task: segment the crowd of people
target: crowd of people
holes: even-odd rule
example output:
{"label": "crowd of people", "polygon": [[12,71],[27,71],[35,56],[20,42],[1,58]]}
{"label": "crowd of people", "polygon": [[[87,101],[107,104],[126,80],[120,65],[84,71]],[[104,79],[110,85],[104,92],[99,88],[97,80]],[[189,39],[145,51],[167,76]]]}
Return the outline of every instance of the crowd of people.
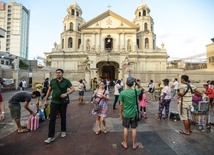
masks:
{"label": "crowd of people", "polygon": [[[186,75],[182,75],[180,79],[180,85],[177,78],[175,78],[172,85],[170,85],[170,79],[164,79],[155,86],[154,81],[150,80],[147,91],[141,87],[140,80],[129,75],[124,84],[123,79],[115,80],[113,88],[114,101],[111,108],[116,111],[119,107],[119,115],[122,121],[122,126],[124,127],[123,134],[123,140],[121,143],[122,147],[126,149],[128,148],[128,131],[131,126],[132,134],[132,147],[135,151],[139,146],[136,139],[137,135],[136,129],[138,125],[137,114],[137,105],[138,105],[143,118],[147,120],[147,105],[151,103],[155,99],[154,92],[157,97],[159,106],[157,110],[157,116],[154,118],[158,121],[169,119],[170,104],[172,99],[176,97],[177,98],[179,115],[184,125],[184,129],[179,131],[181,134],[190,135],[191,133],[191,126],[192,122],[191,115],[191,110],[192,106],[197,107],[199,101],[206,100],[209,102],[211,108],[214,108],[214,81],[208,81],[204,85],[204,91],[200,91],[197,87],[190,83],[189,77]],[[64,70],[60,69],[56,69],[56,77],[49,82],[49,78],[46,78],[43,84],[42,92],[36,91],[30,93],[23,91],[18,92],[11,96],[9,103],[9,107],[11,115],[17,126],[17,132],[28,132],[23,129],[20,123],[21,111],[21,104],[23,101],[26,111],[27,109],[32,116],[37,114],[29,108],[29,104],[32,98],[38,98],[41,96],[44,105],[48,104],[47,100],[51,96],[49,130],[48,137],[44,142],[48,144],[55,140],[55,131],[56,117],[58,112],[60,113],[61,123],[61,136],[62,138],[66,137],[66,119],[67,105],[62,100],[66,98],[70,94],[74,92],[74,88],[70,80],[63,77]],[[100,77],[98,81],[95,77],[91,82],[91,88],[92,92],[91,99],[91,103],[100,105],[98,109],[93,109],[92,113],[96,118],[97,129],[94,134],[98,135],[102,132],[107,135],[108,131],[105,119],[108,115],[110,91],[110,80],[106,80]],[[80,78],[78,86],[78,98],[79,104],[83,103],[84,98],[84,94],[86,90],[86,81]],[[5,119],[5,108],[2,96],[0,93],[0,120]]]}

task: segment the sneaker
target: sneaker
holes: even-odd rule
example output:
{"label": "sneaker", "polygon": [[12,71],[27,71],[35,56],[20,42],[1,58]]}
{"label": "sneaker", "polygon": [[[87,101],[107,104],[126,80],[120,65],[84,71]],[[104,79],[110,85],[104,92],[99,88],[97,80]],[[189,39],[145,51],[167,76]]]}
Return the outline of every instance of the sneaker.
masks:
{"label": "sneaker", "polygon": [[146,118],[147,120],[147,115],[145,114],[143,114],[145,120]]}
{"label": "sneaker", "polygon": [[61,132],[61,136],[62,138],[66,137],[66,132]]}
{"label": "sneaker", "polygon": [[49,137],[49,138],[44,141],[44,142],[48,144],[55,140],[54,137]]}

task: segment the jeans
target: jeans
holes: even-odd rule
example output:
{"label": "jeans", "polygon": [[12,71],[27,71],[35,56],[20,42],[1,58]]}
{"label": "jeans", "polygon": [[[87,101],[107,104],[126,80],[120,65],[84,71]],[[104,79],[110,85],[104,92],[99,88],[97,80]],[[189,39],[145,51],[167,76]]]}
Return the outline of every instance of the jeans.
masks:
{"label": "jeans", "polygon": [[50,106],[50,115],[49,130],[48,137],[54,137],[55,133],[55,129],[56,119],[57,112],[61,113],[60,114],[61,120],[61,132],[66,132],[66,116],[67,108],[67,104],[56,104],[52,102]]}
{"label": "jeans", "polygon": [[116,107],[116,104],[118,100],[119,96],[120,95],[114,95],[115,97],[113,105],[113,109],[117,108]]}

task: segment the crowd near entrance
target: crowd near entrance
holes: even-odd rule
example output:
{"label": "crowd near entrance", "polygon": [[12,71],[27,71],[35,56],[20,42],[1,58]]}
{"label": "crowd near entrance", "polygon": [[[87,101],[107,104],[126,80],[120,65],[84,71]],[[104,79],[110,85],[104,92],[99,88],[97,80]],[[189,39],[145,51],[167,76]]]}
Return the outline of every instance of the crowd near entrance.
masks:
{"label": "crowd near entrance", "polygon": [[98,63],[97,64],[97,69],[98,67],[97,74],[98,72],[98,77],[102,77],[103,79],[107,79],[111,81],[115,81],[113,80],[118,79],[119,75],[119,64],[117,62],[111,61],[102,61]]}

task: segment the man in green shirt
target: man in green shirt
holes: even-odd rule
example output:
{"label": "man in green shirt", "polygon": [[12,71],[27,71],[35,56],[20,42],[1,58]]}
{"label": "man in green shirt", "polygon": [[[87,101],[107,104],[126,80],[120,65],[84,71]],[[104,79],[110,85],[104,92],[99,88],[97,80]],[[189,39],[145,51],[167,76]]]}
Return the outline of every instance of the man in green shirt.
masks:
{"label": "man in green shirt", "polygon": [[[138,148],[138,143],[136,143],[136,138],[137,132],[136,134],[136,129],[138,125],[136,116],[137,114],[137,106],[136,99],[137,97],[134,89],[131,89],[133,88],[135,82],[137,84],[138,88],[142,88],[141,86],[133,77],[129,76],[126,82],[127,88],[121,92],[119,97],[120,105],[120,116],[122,120],[122,124],[124,128],[124,141],[120,144],[126,149],[127,149],[128,135],[128,130],[131,125],[132,131],[133,148],[134,150]],[[136,89],[137,94],[138,96],[141,92],[141,89]]]}
{"label": "man in green shirt", "polygon": [[61,118],[61,136],[62,138],[66,136],[66,120],[67,104],[63,103],[62,102],[62,98],[68,97],[66,96],[74,92],[74,88],[72,86],[71,82],[67,79],[63,77],[63,75],[64,71],[61,69],[57,69],[56,72],[56,78],[51,80],[46,97],[44,102],[45,106],[47,104],[47,100],[52,92],[52,96],[50,108],[51,108],[50,115],[49,129],[48,138],[44,142],[49,144],[50,143],[55,140],[54,136],[55,134],[55,130],[56,116],[58,111],[59,111]]}

